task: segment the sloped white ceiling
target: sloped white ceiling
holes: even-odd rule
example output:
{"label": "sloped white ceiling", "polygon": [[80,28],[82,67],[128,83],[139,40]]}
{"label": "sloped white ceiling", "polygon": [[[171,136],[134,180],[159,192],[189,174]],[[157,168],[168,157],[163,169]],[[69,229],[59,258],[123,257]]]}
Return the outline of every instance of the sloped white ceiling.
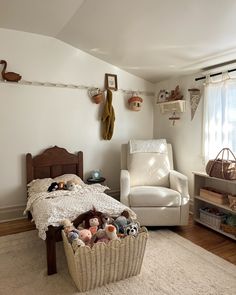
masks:
{"label": "sloped white ceiling", "polygon": [[125,70],[152,82],[156,82],[177,75],[181,75],[196,72],[203,67],[231,60],[236,58],[236,0],[117,0],[16,0],[0,0],[0,27],[47,35],[57,38]]}

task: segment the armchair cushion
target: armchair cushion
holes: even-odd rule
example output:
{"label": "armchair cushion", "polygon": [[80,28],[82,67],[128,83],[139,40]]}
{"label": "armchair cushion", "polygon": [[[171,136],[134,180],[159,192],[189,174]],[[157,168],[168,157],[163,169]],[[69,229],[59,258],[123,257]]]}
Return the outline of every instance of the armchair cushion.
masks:
{"label": "armchair cushion", "polygon": [[153,186],[135,186],[130,189],[129,200],[131,207],[159,207],[163,206],[168,207],[179,207],[181,204],[181,194],[177,191],[165,187]]}
{"label": "armchair cushion", "polygon": [[170,164],[169,159],[167,153],[146,153],[140,152],[138,153],[128,154],[127,159],[127,167],[129,171],[130,175],[130,185],[133,186],[153,186],[151,185],[158,186],[169,187],[169,178]]}

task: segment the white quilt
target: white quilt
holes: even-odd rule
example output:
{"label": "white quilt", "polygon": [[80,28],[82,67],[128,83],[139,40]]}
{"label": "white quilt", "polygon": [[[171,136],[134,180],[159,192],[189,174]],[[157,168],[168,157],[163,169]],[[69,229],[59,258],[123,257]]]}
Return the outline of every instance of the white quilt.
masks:
{"label": "white quilt", "polygon": [[30,192],[26,208],[24,212],[30,211],[33,217],[33,219],[39,232],[39,237],[45,240],[46,238],[46,233],[49,225],[56,226],[61,225],[61,221],[66,218],[70,219],[71,221],[86,211],[91,210],[93,206],[99,211],[109,214],[113,216],[117,216],[125,210],[129,211],[131,218],[136,219],[135,213],[129,208],[103,192],[108,188],[99,184],[79,186],[73,191],[59,190],[49,193],[47,192],[38,192],[40,193]]}

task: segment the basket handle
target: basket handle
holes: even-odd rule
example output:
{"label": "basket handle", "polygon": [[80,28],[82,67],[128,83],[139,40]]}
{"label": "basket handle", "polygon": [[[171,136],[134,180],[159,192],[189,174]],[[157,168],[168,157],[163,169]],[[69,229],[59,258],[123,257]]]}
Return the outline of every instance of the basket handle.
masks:
{"label": "basket handle", "polygon": [[221,153],[222,153],[221,161],[222,160],[221,166],[221,170],[223,178],[225,179],[225,175],[223,169],[223,165],[224,155],[226,151],[227,153],[227,161],[229,161],[229,153],[230,155],[230,152],[236,162],[236,158],[234,154],[231,150],[232,149],[226,148],[222,148],[224,149],[221,149],[219,153],[218,153],[216,157],[212,163],[210,168],[209,171],[209,176],[211,176],[211,173],[214,165],[218,158]]}

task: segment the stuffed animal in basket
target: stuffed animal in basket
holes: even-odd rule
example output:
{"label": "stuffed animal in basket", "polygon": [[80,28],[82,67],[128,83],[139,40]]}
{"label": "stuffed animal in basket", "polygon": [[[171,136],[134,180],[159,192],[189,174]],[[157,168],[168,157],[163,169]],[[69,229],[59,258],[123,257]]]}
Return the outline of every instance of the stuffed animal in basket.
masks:
{"label": "stuffed animal in basket", "polygon": [[65,233],[70,243],[72,243],[73,240],[78,238],[80,235],[79,230],[74,227],[72,222],[68,219],[64,219],[62,222],[64,230]]}
{"label": "stuffed animal in basket", "polygon": [[80,229],[80,238],[85,244],[89,244],[91,240],[92,236],[92,232],[91,234],[90,230],[86,229],[82,229],[81,231]]}
{"label": "stuffed animal in basket", "polygon": [[[102,222],[101,221],[101,217],[103,213],[99,211],[96,210],[94,206],[93,209],[85,212],[78,216],[74,222],[77,224],[82,224],[82,227],[86,229],[90,229],[89,228],[94,226],[93,224],[99,224],[95,226],[101,227]],[[96,222],[94,218],[98,219],[97,220]],[[92,222],[89,221],[92,220]]]}
{"label": "stuffed animal in basket", "polygon": [[116,228],[114,225],[108,224],[105,229],[99,229],[92,238],[91,242],[93,243],[102,242],[107,243],[111,240],[114,240],[119,239],[117,235]]}
{"label": "stuffed animal in basket", "polygon": [[108,224],[112,224],[114,221],[114,220],[110,215],[106,213],[102,213],[101,218],[101,228],[104,229],[105,229],[105,228]]}
{"label": "stuffed animal in basket", "polygon": [[124,234],[126,235],[137,236],[139,232],[140,226],[141,225],[137,222],[131,222],[131,223],[125,226],[124,230]]}
{"label": "stuffed animal in basket", "polygon": [[131,221],[124,216],[120,216],[118,217],[114,220],[113,224],[116,228],[118,233],[121,234],[125,233],[124,232],[125,227],[131,222]]}
{"label": "stuffed animal in basket", "polygon": [[110,224],[106,226],[105,229],[106,236],[107,236],[109,240],[115,240],[119,239],[117,235],[116,227],[113,225]]}
{"label": "stuffed animal in basket", "polygon": [[99,221],[97,217],[93,217],[95,218],[90,218],[89,221],[89,225],[90,225],[89,229],[93,236],[96,232],[97,232],[99,224]]}

